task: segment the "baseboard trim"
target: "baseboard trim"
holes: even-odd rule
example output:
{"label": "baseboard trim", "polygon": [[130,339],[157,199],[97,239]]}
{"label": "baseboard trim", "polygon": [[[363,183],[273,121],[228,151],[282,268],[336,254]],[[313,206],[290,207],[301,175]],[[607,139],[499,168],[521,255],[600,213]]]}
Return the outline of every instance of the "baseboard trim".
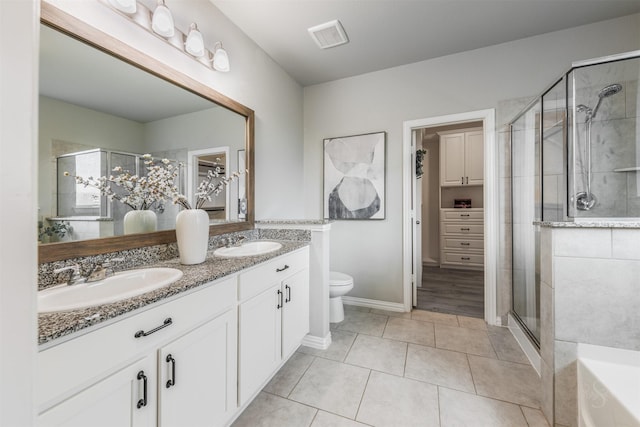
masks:
{"label": "baseboard trim", "polygon": [[525,333],[520,327],[520,326],[510,313],[508,316],[508,328],[524,352],[531,364],[538,374],[541,377],[541,358],[538,351],[528,338]]}
{"label": "baseboard trim", "polygon": [[331,332],[327,332],[329,333],[324,337],[313,336],[308,334],[302,340],[301,344],[307,347],[322,350],[326,350],[331,345],[332,341]]}
{"label": "baseboard trim", "polygon": [[395,303],[384,301],[361,298],[348,296],[343,296],[342,299],[344,304],[349,305],[365,307],[389,311],[400,312],[405,312],[404,303]]}

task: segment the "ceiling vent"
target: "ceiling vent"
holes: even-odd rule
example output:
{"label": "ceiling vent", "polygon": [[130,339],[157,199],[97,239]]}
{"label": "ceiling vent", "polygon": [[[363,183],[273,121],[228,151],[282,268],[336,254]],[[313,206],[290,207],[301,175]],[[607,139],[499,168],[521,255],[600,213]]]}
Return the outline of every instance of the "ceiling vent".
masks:
{"label": "ceiling vent", "polygon": [[307,30],[320,49],[326,49],[344,44],[346,44],[349,40],[341,24],[337,19],[329,22],[312,27]]}

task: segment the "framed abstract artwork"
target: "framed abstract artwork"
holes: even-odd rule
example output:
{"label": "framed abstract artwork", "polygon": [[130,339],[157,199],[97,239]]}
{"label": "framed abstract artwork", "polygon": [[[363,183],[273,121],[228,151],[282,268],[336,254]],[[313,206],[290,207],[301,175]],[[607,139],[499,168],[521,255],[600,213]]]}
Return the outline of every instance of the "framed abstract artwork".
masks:
{"label": "framed abstract artwork", "polygon": [[375,133],[324,139],[324,188],[323,192],[324,204],[324,218],[339,220],[368,220],[385,219],[385,207],[386,201],[385,194],[386,132]]}

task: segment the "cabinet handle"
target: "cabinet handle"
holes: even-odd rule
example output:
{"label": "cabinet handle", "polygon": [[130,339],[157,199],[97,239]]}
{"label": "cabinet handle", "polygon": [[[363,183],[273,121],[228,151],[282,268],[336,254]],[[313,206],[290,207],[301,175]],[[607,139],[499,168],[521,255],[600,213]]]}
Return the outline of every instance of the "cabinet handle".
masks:
{"label": "cabinet handle", "polygon": [[460,228],[461,231],[470,231],[470,228]]}
{"label": "cabinet handle", "polygon": [[139,380],[143,379],[143,398],[138,401],[137,404],[137,408],[139,409],[147,405],[147,377],[144,373],[144,371],[140,371],[137,375],[137,379]]}
{"label": "cabinet handle", "polygon": [[147,332],[143,331],[145,330],[140,330],[135,333],[134,337],[137,338],[145,337],[154,333],[162,329],[171,325],[172,323],[172,318],[168,318],[164,320],[163,324]]}
{"label": "cabinet handle", "polygon": [[470,257],[461,257],[461,260],[470,260]]}
{"label": "cabinet handle", "polygon": [[282,293],[279,289],[277,292],[278,296],[278,300],[277,309],[279,309],[283,307],[282,297]]}
{"label": "cabinet handle", "polygon": [[460,244],[463,246],[470,246],[470,243],[468,242],[461,242]]}
{"label": "cabinet handle", "polygon": [[286,270],[290,267],[289,266],[285,264],[283,268],[278,268],[277,267],[276,272],[281,272]]}
{"label": "cabinet handle", "polygon": [[469,182],[469,178],[467,176],[466,178],[466,184],[470,183]]}
{"label": "cabinet handle", "polygon": [[287,303],[291,301],[291,288],[287,285],[285,285],[285,289],[287,293],[287,295],[285,299],[285,303]]}
{"label": "cabinet handle", "polygon": [[470,214],[460,214],[461,217],[470,217]]}
{"label": "cabinet handle", "polygon": [[174,358],[173,358],[171,354],[168,354],[166,358],[166,362],[169,363],[170,361],[171,365],[171,379],[169,379],[166,383],[166,388],[170,388],[170,387],[175,385],[176,375],[176,362]]}
{"label": "cabinet handle", "polygon": [[461,177],[461,184],[464,184],[464,177]]}

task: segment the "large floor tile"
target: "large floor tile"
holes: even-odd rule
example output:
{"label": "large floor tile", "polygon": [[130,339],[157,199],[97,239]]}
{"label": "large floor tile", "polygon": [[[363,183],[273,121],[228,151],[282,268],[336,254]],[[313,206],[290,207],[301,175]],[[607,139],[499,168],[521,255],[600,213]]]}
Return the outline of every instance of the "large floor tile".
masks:
{"label": "large floor tile", "polygon": [[458,322],[460,327],[466,327],[464,328],[474,329],[487,330],[487,325],[484,319],[477,318],[464,316],[458,316]]}
{"label": "large floor tile", "polygon": [[233,427],[309,427],[316,414],[317,409],[298,403],[267,393],[261,392],[233,424]]}
{"label": "large floor tile", "polygon": [[527,427],[528,425],[519,406],[509,403],[483,397],[441,387],[439,389],[441,427]]}
{"label": "large floor tile", "polygon": [[378,309],[372,309],[371,308],[370,313],[374,314],[385,315],[391,317],[397,317],[401,318],[410,319],[411,317],[411,313],[409,312],[399,312],[386,310]]}
{"label": "large floor tile", "polygon": [[302,346],[299,347],[298,352],[311,355],[342,362],[345,358],[353,343],[357,334],[352,332],[336,330],[332,330],[331,333],[332,342],[327,350],[323,350],[315,349],[310,347]]}
{"label": "large floor tile", "polygon": [[436,347],[439,348],[495,358],[496,356],[486,331],[457,327],[452,327],[444,325],[436,324],[435,329]]}
{"label": "large floor tile", "polygon": [[539,408],[540,379],[534,369],[528,365],[474,356],[468,356],[476,389],[478,395],[494,398],[534,408]]}
{"label": "large floor tile", "polygon": [[488,336],[499,359],[519,363],[528,364],[530,363],[525,354],[511,333],[508,328],[491,326],[488,331]]}
{"label": "large floor tile", "polygon": [[414,320],[428,321],[428,322],[444,324],[452,326],[458,326],[458,321],[456,315],[441,313],[433,312],[422,310],[413,310],[411,313],[411,318]]}
{"label": "large floor tile", "polygon": [[366,427],[366,425],[340,416],[323,411],[318,411],[318,412],[311,426],[312,427]]}
{"label": "large floor tile", "polygon": [[369,312],[372,310],[368,307],[359,306],[346,304],[343,304],[343,309],[344,307],[345,312],[350,311]]}
{"label": "large floor tile", "polygon": [[367,369],[321,358],[316,358],[289,396],[289,399],[349,418],[354,419],[368,379],[370,371]]}
{"label": "large floor tile", "polygon": [[401,426],[405,427],[418,426],[422,427],[439,426],[438,407],[438,395],[436,386],[418,381],[398,377],[380,372],[372,371],[356,420],[379,427],[396,427]]}
{"label": "large floor tile", "polygon": [[336,325],[336,329],[346,331],[376,336],[382,336],[385,326],[387,322],[388,316],[373,314],[366,312],[349,310],[351,311],[345,311],[345,316],[344,320]]}
{"label": "large floor tile", "polygon": [[313,356],[297,352],[296,351],[281,369],[277,372],[269,383],[264,387],[263,391],[278,395],[286,398],[291,392],[302,376],[314,360]]}
{"label": "large floor tile", "polygon": [[386,327],[383,334],[384,338],[429,346],[435,346],[435,342],[434,327],[433,323],[422,321],[408,319],[394,318],[390,318],[387,323]]}
{"label": "large floor tile", "polygon": [[387,339],[364,335],[358,335],[345,361],[347,363],[396,375],[403,376],[407,349],[407,343]]}
{"label": "large floor tile", "polygon": [[475,393],[474,385],[466,354],[445,350],[410,344],[408,350],[405,371],[405,377],[428,382],[434,384],[472,393]]}
{"label": "large floor tile", "polygon": [[543,413],[539,410],[526,407],[520,407],[530,427],[550,427],[547,420]]}

